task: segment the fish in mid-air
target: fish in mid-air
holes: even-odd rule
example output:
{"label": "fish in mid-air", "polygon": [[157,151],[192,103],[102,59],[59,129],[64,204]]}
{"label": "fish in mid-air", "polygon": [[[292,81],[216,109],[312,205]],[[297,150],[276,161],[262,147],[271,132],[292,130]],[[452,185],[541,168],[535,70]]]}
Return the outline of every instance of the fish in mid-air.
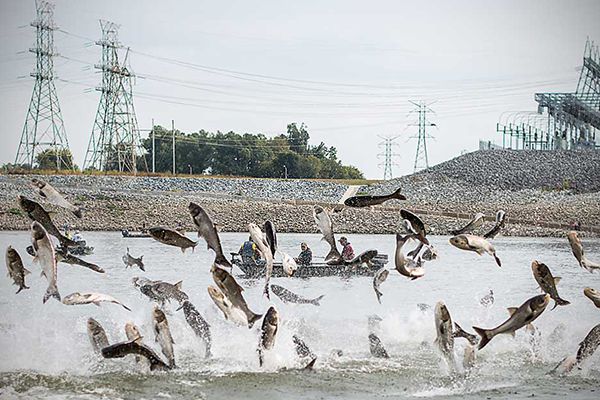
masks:
{"label": "fish in mid-air", "polygon": [[243,326],[247,326],[248,322],[246,315],[240,308],[234,307],[230,300],[217,288],[209,285],[207,289],[209,294],[209,295],[215,304],[222,312],[226,320],[228,320],[238,325]]}
{"label": "fish in mid-air", "polygon": [[510,318],[495,328],[489,329],[485,329],[473,326],[473,328],[481,337],[481,338],[478,348],[480,350],[487,345],[491,339],[500,334],[504,334],[508,333],[514,335],[515,331],[529,324],[539,317],[546,308],[551,297],[548,294],[535,296],[529,299],[518,308],[509,308]]}
{"label": "fish in mid-air", "polygon": [[[90,263],[75,256],[68,252],[68,250],[62,247],[55,248],[55,253],[57,262],[72,265],[78,265],[89,269],[95,272],[104,273],[105,271],[100,267],[96,264]],[[27,246],[26,250],[28,254],[34,257],[36,256],[33,246]]]}
{"label": "fish in mid-air", "polygon": [[407,241],[412,238],[412,235],[407,235],[403,236],[399,233],[396,233],[396,240],[395,265],[396,269],[401,275],[405,276],[414,280],[425,275],[425,270],[422,266],[420,260],[416,261],[410,259],[405,256],[402,250]]}
{"label": "fish in mid-air", "polygon": [[377,335],[371,332],[368,336],[370,353],[373,357],[380,358],[389,358],[389,356],[381,341]]}
{"label": "fish in mid-air", "polygon": [[150,371],[159,370],[170,370],[171,367],[162,361],[158,355],[151,349],[141,342],[142,338],[140,336],[139,338],[125,342],[117,343],[104,348],[101,351],[103,358],[121,358],[131,354],[141,356],[146,358],[150,364]]}
{"label": "fish in mid-air", "polygon": [[377,297],[378,302],[381,304],[381,296],[383,296],[383,293],[379,290],[380,286],[387,278],[389,274],[389,273],[388,269],[383,268],[381,269],[375,273],[375,275],[373,279],[373,287]]}
{"label": "fish in mid-air", "polygon": [[160,242],[164,244],[180,248],[183,254],[188,247],[194,250],[198,243],[197,241],[194,241],[188,238],[179,232],[175,230],[170,229],[161,227],[153,227],[148,230],[151,237]]}
{"label": "fish in mid-air", "polygon": [[251,328],[256,321],[261,318],[262,314],[256,314],[250,310],[242,294],[243,289],[233,277],[233,276],[223,269],[213,265],[211,270],[214,282],[223,294],[231,303],[234,307],[240,309],[246,316],[248,327]]}
{"label": "fish in mid-air", "polygon": [[479,212],[475,214],[473,218],[463,227],[459,229],[453,230],[452,229],[451,234],[455,236],[461,234],[471,232],[475,229],[482,225],[483,221],[484,223],[485,216],[484,214]]}
{"label": "fish in mid-air", "polygon": [[600,323],[591,329],[582,342],[580,342],[576,356],[571,356],[564,359],[554,368],[552,372],[562,369],[561,373],[568,373],[575,367],[580,365],[587,359],[592,356],[600,345]]}
{"label": "fish in mid-air", "polygon": [[192,303],[187,300],[182,303],[182,304],[177,310],[183,309],[186,320],[189,326],[193,329],[197,336],[201,338],[205,345],[205,357],[207,358],[211,357],[211,350],[212,340],[210,330],[210,326],[197,310]]}
{"label": "fish in mid-air", "polygon": [[6,264],[8,272],[9,277],[13,280],[14,285],[20,286],[16,293],[18,293],[24,289],[29,289],[25,282],[25,276],[31,272],[23,266],[22,260],[19,254],[12,246],[8,246],[5,256]]}
{"label": "fish in mid-air", "polygon": [[280,252],[280,253],[282,257],[282,267],[287,276],[293,276],[296,271],[298,267],[296,262],[295,259],[288,254],[286,253]]}
{"label": "fish in mid-air", "polygon": [[403,218],[405,227],[409,234],[414,234],[418,240],[427,245],[431,245],[426,237],[427,231],[424,222],[415,214],[405,209],[401,209],[400,212],[401,217]]}
{"label": "fish in mid-air", "polygon": [[199,237],[201,237],[206,241],[208,249],[215,251],[215,258],[213,263],[223,268],[231,269],[232,265],[231,264],[224,255],[222,248],[220,239],[217,231],[216,226],[210,217],[202,207],[190,201],[188,208],[193,221],[197,228]]}
{"label": "fish in mid-air", "polygon": [[82,213],[81,208],[77,207],[73,205],[64,198],[56,189],[46,182],[41,179],[37,178],[33,178],[31,181],[34,187],[38,189],[38,194],[50,203],[68,210],[72,212],[77,218],[82,218]]}
{"label": "fish in mid-air", "polygon": [[323,236],[323,238],[330,246],[330,250],[323,261],[328,264],[334,264],[339,263],[342,259],[341,255],[338,250],[333,230],[333,223],[328,212],[322,207],[316,204],[313,209],[313,216],[316,224]]}
{"label": "fish in mid-air", "polygon": [[456,363],[454,349],[454,326],[449,311],[442,301],[437,302],[435,307],[434,316],[436,331],[436,338],[435,343],[444,357],[451,371],[456,370]]}
{"label": "fish in mid-air", "polygon": [[594,305],[598,308],[600,308],[600,293],[599,291],[595,289],[590,287],[586,287],[583,291],[584,295],[592,301]]}
{"label": "fish in mid-air", "polygon": [[135,266],[139,267],[142,271],[145,271],[145,267],[143,261],[143,255],[138,258],[135,258],[130,255],[129,248],[127,248],[127,252],[122,258],[123,261],[126,267],[130,267]]}
{"label": "fish in mid-air", "polygon": [[106,347],[110,345],[105,331],[101,325],[93,318],[89,318],[87,322],[87,328],[88,336],[92,345],[92,346],[97,353],[101,353],[101,350]]}
{"label": "fish in mid-air", "polygon": [[600,269],[600,264],[591,261],[585,256],[583,246],[579,237],[576,231],[571,231],[567,233],[567,237],[574,255],[581,267],[585,269],[591,273],[596,269]]}
{"label": "fish in mid-air", "polygon": [[40,204],[23,196],[19,196],[18,204],[32,221],[36,221],[43,226],[47,233],[57,238],[62,247],[77,246],[77,243],[61,234],[58,229],[52,221],[48,212],[44,210]]}
{"label": "fish in mid-air", "polygon": [[560,305],[566,305],[570,304],[570,302],[561,298],[558,293],[557,287],[556,286],[560,279],[559,277],[554,277],[547,266],[544,264],[534,260],[531,266],[533,274],[535,279],[539,285],[542,291],[550,295],[555,302],[553,309]]}
{"label": "fish in mid-air", "polygon": [[468,251],[473,251],[480,255],[487,253],[493,256],[498,266],[501,267],[501,262],[497,255],[494,246],[482,237],[469,234],[462,234],[451,237],[449,241],[452,245],[460,249]]}
{"label": "fish in mid-air", "polygon": [[[270,247],[268,240],[266,239],[261,230],[256,224],[250,223],[248,225],[248,229],[253,242],[255,243],[265,260],[265,272],[266,270],[264,293],[268,299],[270,298],[269,287],[270,279],[272,274],[273,266],[273,255],[274,253]],[[274,229],[271,223],[271,234],[274,235]],[[276,238],[273,236],[270,240],[276,243]]]}
{"label": "fish in mid-air", "polygon": [[57,265],[54,247],[52,244],[47,232],[39,222],[34,221],[31,225],[32,244],[36,255],[33,261],[39,263],[42,269],[42,274],[48,281],[48,287],[43,298],[43,304],[51,297],[55,297],[58,301],[61,301],[61,297],[58,291],[57,284]]}
{"label": "fish in mid-air", "polygon": [[127,310],[131,312],[131,309],[113,297],[109,295],[98,293],[83,293],[75,292],[63,298],[62,303],[66,305],[74,305],[93,304],[99,307],[101,302],[108,302],[120,305]]}
{"label": "fish in mid-air", "polygon": [[392,193],[388,195],[379,195],[381,196],[369,195],[355,196],[347,198],[344,202],[344,205],[351,207],[356,207],[356,208],[372,206],[381,204],[389,200],[393,199],[402,200],[406,200],[406,198],[401,192],[401,188],[399,188]]}
{"label": "fish in mid-air", "polygon": [[155,341],[159,343],[163,354],[168,359],[170,368],[175,368],[174,341],[172,337],[167,318],[163,311],[159,307],[155,306],[153,310],[153,325],[155,336]]}
{"label": "fish in mid-air", "polygon": [[488,294],[487,294],[480,299],[480,304],[487,307],[492,305],[494,302],[494,294],[492,289],[490,289]]}
{"label": "fish in mid-air", "polygon": [[493,239],[498,235],[500,231],[504,226],[505,224],[506,214],[503,210],[499,210],[496,214],[496,220],[495,224],[490,231],[489,231],[483,235],[483,238],[488,239]]}
{"label": "fish in mid-air", "polygon": [[259,365],[262,367],[264,363],[264,352],[273,348],[274,346],[276,336],[278,329],[279,321],[279,317],[277,311],[272,305],[268,310],[263,319],[260,338],[257,350],[259,357]]}
{"label": "fish in mid-air", "polygon": [[271,284],[271,290],[285,303],[310,304],[317,306],[320,306],[320,300],[325,296],[323,295],[319,296],[314,299],[307,299],[300,296],[279,285]]}

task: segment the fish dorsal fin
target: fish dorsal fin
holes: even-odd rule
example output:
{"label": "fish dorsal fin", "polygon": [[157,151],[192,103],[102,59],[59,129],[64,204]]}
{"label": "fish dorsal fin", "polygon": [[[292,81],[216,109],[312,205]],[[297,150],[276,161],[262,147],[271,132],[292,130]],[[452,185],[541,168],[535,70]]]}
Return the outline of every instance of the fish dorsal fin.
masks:
{"label": "fish dorsal fin", "polygon": [[516,307],[511,307],[507,308],[508,311],[510,316],[513,316],[515,312],[516,312],[518,308]]}
{"label": "fish dorsal fin", "polygon": [[143,336],[139,335],[137,337],[132,340],[132,342],[134,342],[141,345],[142,343]]}
{"label": "fish dorsal fin", "polygon": [[554,282],[555,286],[558,285],[562,278],[560,277],[554,277]]}
{"label": "fish dorsal fin", "polygon": [[182,283],[183,281],[182,280],[178,282],[173,285],[179,290],[183,289],[182,288]]}

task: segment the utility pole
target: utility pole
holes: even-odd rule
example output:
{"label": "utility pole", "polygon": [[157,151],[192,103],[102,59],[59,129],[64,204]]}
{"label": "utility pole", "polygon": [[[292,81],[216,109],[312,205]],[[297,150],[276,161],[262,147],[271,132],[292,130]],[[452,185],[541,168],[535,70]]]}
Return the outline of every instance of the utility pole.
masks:
{"label": "utility pole", "polygon": [[[36,46],[28,50],[36,55],[36,70],[29,75],[36,79],[15,161],[16,165],[28,165],[33,168],[37,155],[43,151],[53,148],[56,161],[56,168],[60,169],[62,165],[68,165],[68,160],[62,159],[65,154],[69,152],[69,146],[60,108],[54,80],[53,57],[58,55],[54,50],[53,31],[59,28],[53,22],[54,4],[41,0],[36,2],[37,19],[29,25],[36,28]],[[71,167],[75,166],[71,155]]]}
{"label": "utility pole", "polygon": [[434,103],[433,102],[428,104],[422,101],[419,102],[409,101],[418,108],[410,112],[418,112],[418,122],[410,124],[408,126],[418,126],[418,132],[417,136],[412,136],[411,138],[417,138],[417,146],[413,172],[414,173],[420,170],[429,168],[426,138],[434,138],[426,132],[426,127],[431,126],[437,126],[437,125],[428,121],[427,116],[427,112],[436,113],[428,106]]}
{"label": "utility pole", "polygon": [[176,169],[175,165],[176,161],[175,139],[174,121],[173,119],[172,122],[172,165],[173,175],[177,174],[176,173]]}
{"label": "utility pole", "polygon": [[154,119],[152,119],[152,126],[151,130],[152,140],[152,173],[155,173],[155,126]]}
{"label": "utility pole", "polygon": [[376,156],[379,158],[383,156],[385,161],[379,165],[379,167],[384,166],[384,180],[388,180],[393,179],[392,166],[397,166],[397,163],[392,162],[392,158],[400,155],[392,151],[393,146],[398,146],[398,144],[394,142],[400,136],[398,135],[394,137],[377,135],[385,141],[378,143],[378,147],[384,147],[384,153],[380,153]]}
{"label": "utility pole", "polygon": [[[97,89],[101,95],[83,167],[96,169],[101,171],[116,170],[121,172],[128,171],[136,173],[137,169],[136,157],[143,155],[136,115],[133,103],[132,81],[135,76],[128,63],[129,49],[125,54],[123,62],[119,61],[119,50],[123,47],[118,39],[118,25],[109,21],[99,20],[102,31],[102,39],[95,43],[102,47],[102,62],[94,67],[102,72],[102,84]],[[148,170],[145,157],[143,157],[144,169]]]}

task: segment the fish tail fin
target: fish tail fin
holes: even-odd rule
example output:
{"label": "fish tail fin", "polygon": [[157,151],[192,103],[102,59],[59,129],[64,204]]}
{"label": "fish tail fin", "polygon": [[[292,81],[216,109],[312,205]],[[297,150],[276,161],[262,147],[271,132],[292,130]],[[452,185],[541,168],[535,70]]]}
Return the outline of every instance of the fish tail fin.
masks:
{"label": "fish tail fin", "polygon": [[401,193],[401,189],[403,188],[398,188],[392,195],[393,198],[400,200],[406,200],[406,197],[402,194]]}
{"label": "fish tail fin", "polygon": [[557,307],[556,306],[560,305],[563,306],[571,304],[570,301],[565,300],[559,297],[555,300],[555,305],[553,309]]}
{"label": "fish tail fin", "polygon": [[23,290],[24,289],[29,289],[30,287],[23,285],[22,287],[21,285],[15,294],[17,294]]}
{"label": "fish tail fin", "polygon": [[327,254],[325,258],[325,262],[327,262],[333,260],[339,260],[341,257],[341,255],[336,247],[332,247],[328,254]]}
{"label": "fish tail fin", "polygon": [[453,332],[453,336],[456,337],[464,337],[466,332],[464,330],[458,323],[454,322],[454,327],[455,331]]}
{"label": "fish tail fin", "polygon": [[480,342],[478,346],[478,350],[480,350],[487,345],[487,344],[492,338],[494,336],[489,334],[489,330],[485,330],[485,329],[473,326],[474,327],[472,327],[481,338]]}
{"label": "fish tail fin", "polygon": [[122,305],[121,303],[122,307],[131,312],[132,310],[130,308],[123,304]]}
{"label": "fish tail fin", "polygon": [[264,288],[263,293],[267,298],[269,301],[270,299],[269,282],[267,281]]}
{"label": "fish tail fin", "polygon": [[315,362],[316,364],[317,357],[314,357],[303,369],[308,371],[312,371],[314,367]]}
{"label": "fish tail fin", "polygon": [[320,306],[320,301],[322,300],[325,295],[321,295],[316,298],[312,300],[311,299],[311,304],[318,306]]}
{"label": "fish tail fin", "polygon": [[248,320],[248,328],[251,329],[255,322],[261,318],[262,316],[262,314],[256,314],[252,313],[252,317]]}
{"label": "fish tail fin", "polygon": [[52,297],[56,298],[59,302],[61,301],[61,297],[56,287],[53,288],[49,287],[46,292],[43,298],[43,303],[45,304],[50,297]]}
{"label": "fish tail fin", "polygon": [[259,366],[262,367],[264,363],[264,359],[262,350],[260,349],[258,349],[259,362]]}
{"label": "fish tail fin", "polygon": [[71,212],[76,216],[76,217],[81,219],[82,217],[82,212],[80,208],[78,208],[74,211]]}
{"label": "fish tail fin", "polygon": [[194,243],[191,247],[192,251],[193,254],[195,252],[195,248],[198,244],[199,242],[197,241],[195,242]]}
{"label": "fish tail fin", "polygon": [[502,265],[501,266],[501,261],[498,256],[494,253],[493,254],[493,255],[498,266],[501,267]]}

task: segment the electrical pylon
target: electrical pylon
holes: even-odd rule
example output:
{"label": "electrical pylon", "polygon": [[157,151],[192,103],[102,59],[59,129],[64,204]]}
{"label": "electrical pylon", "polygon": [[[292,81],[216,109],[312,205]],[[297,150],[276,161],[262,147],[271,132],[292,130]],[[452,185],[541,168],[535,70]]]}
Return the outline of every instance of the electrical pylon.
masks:
{"label": "electrical pylon", "polygon": [[58,29],[53,20],[54,4],[42,0],[36,1],[37,19],[30,25],[36,28],[36,45],[28,50],[36,55],[36,66],[35,71],[29,75],[35,78],[35,83],[20,142],[15,160],[15,165],[27,165],[32,168],[36,162],[37,155],[46,150],[53,150],[56,161],[56,169],[67,168],[73,168],[73,159],[65,160],[66,152],[70,155],[67,137],[62,117],[54,81],[54,70],[53,57],[58,55],[54,50],[54,30]]}
{"label": "electrical pylon", "polygon": [[411,138],[417,138],[417,146],[415,159],[413,172],[416,172],[420,170],[429,168],[427,148],[427,139],[434,137],[426,132],[426,127],[431,126],[436,126],[436,124],[429,122],[427,118],[427,112],[435,112],[428,106],[433,103],[427,104],[422,101],[418,102],[409,101],[417,107],[417,109],[410,112],[418,112],[418,123],[409,124],[409,126],[418,126],[418,132],[417,136],[412,136]]}
{"label": "electrical pylon", "polygon": [[[123,63],[119,62],[119,50],[123,48],[118,39],[118,25],[112,22],[100,20],[100,24],[102,31],[102,39],[95,43],[102,47],[102,63],[94,67],[102,71],[102,86],[97,88],[101,95],[84,163],[84,169],[95,169],[103,171],[113,170],[137,173],[137,158],[143,155],[143,149],[141,145],[137,120],[133,103],[132,80],[135,75],[131,71],[128,65],[128,58],[129,50],[126,51]],[[146,172],[147,170],[146,159],[142,157]]]}
{"label": "electrical pylon", "polygon": [[399,145],[393,141],[400,137],[398,136],[385,136],[377,135],[385,141],[379,143],[378,146],[384,148],[384,153],[379,153],[377,158],[384,157],[384,162],[378,165],[384,167],[384,180],[389,180],[393,178],[392,166],[397,166],[397,163],[392,162],[393,157],[399,156],[399,154],[392,151],[392,146],[397,146]]}

